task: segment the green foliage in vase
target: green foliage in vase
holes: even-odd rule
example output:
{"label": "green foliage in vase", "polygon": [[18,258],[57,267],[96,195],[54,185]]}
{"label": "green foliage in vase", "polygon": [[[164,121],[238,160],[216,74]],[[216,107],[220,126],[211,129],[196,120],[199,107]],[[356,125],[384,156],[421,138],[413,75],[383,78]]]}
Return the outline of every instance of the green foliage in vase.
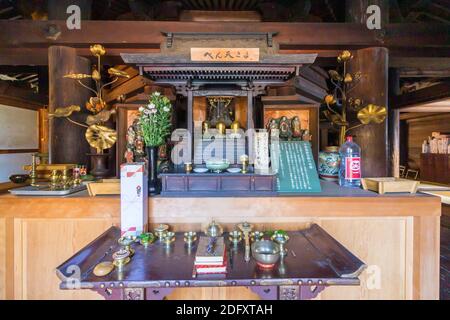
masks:
{"label": "green foliage in vase", "polygon": [[140,114],[139,119],[142,130],[145,145],[149,147],[157,147],[164,144],[168,135],[170,135],[171,129],[171,122],[172,106],[169,99],[158,92],[154,92],[151,96],[148,105],[139,108]]}

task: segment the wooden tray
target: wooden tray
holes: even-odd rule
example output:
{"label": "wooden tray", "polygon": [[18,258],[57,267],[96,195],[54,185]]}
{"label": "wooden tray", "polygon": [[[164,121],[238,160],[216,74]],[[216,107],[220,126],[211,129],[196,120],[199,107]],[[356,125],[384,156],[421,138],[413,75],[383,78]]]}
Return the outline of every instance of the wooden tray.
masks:
{"label": "wooden tray", "polygon": [[380,194],[389,193],[403,192],[416,193],[420,182],[412,180],[390,177],[381,177],[377,178],[365,178],[361,179],[362,185],[365,190],[369,190],[374,191]]}
{"label": "wooden tray", "polygon": [[90,196],[105,195],[120,195],[120,179],[104,179],[102,180],[88,183],[87,186],[88,191]]}

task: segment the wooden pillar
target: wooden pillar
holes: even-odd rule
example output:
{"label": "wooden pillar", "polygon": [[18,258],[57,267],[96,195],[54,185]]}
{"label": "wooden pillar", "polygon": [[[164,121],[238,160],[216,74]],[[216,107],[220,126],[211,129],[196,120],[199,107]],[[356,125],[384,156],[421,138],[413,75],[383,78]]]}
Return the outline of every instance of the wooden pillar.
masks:
{"label": "wooden pillar", "polygon": [[[360,71],[362,74],[362,78],[359,84],[351,92],[350,97],[360,97],[366,105],[370,103],[388,107],[388,50],[385,48],[375,47],[358,50],[353,52],[354,58],[349,65],[349,72],[354,73]],[[355,141],[359,144],[362,149],[362,171],[363,177],[381,177],[390,175],[389,169],[389,152],[387,130],[387,120],[381,124],[371,124],[360,127],[350,131],[349,134],[355,136]],[[357,119],[350,119],[355,121]]]}
{"label": "wooden pillar", "polygon": [[[400,113],[398,109],[388,108],[388,130],[389,152],[390,156],[389,163],[389,171],[391,175],[395,177],[399,177],[400,153]],[[389,96],[388,94],[389,105],[392,106],[393,98],[400,94],[400,79],[398,70],[390,67],[389,72]]]}
{"label": "wooden pillar", "polygon": [[247,93],[247,130],[249,129],[253,129],[254,127],[254,118],[253,120],[254,113],[253,108],[254,110],[253,101],[253,92],[252,90],[248,90]]}
{"label": "wooden pillar", "polygon": [[187,128],[191,138],[191,143],[188,144],[189,150],[188,148],[188,153],[190,156],[191,161],[193,159],[193,155],[192,150],[194,136],[193,127],[193,91],[190,89],[188,89],[187,94],[187,118],[186,116],[187,122]]}
{"label": "wooden pillar", "polygon": [[[74,48],[59,46],[50,46],[48,53],[49,79],[49,112],[51,113],[57,108],[72,105],[79,105],[82,111],[77,113],[72,114],[71,118],[76,121],[83,123],[88,113],[85,108],[85,104],[91,95],[90,91],[80,86],[75,80],[63,78],[66,73],[91,73],[90,61],[86,58],[78,57]],[[66,118],[54,118],[49,121],[49,154],[51,163],[65,163],[88,164],[88,158],[86,154],[91,151],[85,137],[86,128],[80,127],[71,123]]]}

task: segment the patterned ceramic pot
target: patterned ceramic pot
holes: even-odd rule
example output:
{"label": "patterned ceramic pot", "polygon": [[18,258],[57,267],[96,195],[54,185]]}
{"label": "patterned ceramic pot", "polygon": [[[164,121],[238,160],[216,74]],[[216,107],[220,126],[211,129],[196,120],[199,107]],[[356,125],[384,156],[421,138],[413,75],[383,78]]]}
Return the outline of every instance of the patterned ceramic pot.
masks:
{"label": "patterned ceramic pot", "polygon": [[319,175],[321,179],[329,181],[338,181],[339,175],[340,156],[339,155],[339,147],[335,146],[327,146],[324,151],[319,152],[319,158],[318,163],[319,161],[318,169]]}

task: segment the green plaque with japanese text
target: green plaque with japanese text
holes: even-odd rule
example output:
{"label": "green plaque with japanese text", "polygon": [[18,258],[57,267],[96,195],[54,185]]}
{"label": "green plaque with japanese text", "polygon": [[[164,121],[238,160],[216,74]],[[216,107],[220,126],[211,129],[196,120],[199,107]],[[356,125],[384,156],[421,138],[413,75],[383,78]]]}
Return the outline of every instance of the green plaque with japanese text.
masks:
{"label": "green plaque with japanese text", "polygon": [[271,145],[271,150],[272,168],[277,174],[277,191],[281,193],[293,193],[316,192],[321,192],[321,187],[310,143],[306,141],[279,141],[277,144]]}

